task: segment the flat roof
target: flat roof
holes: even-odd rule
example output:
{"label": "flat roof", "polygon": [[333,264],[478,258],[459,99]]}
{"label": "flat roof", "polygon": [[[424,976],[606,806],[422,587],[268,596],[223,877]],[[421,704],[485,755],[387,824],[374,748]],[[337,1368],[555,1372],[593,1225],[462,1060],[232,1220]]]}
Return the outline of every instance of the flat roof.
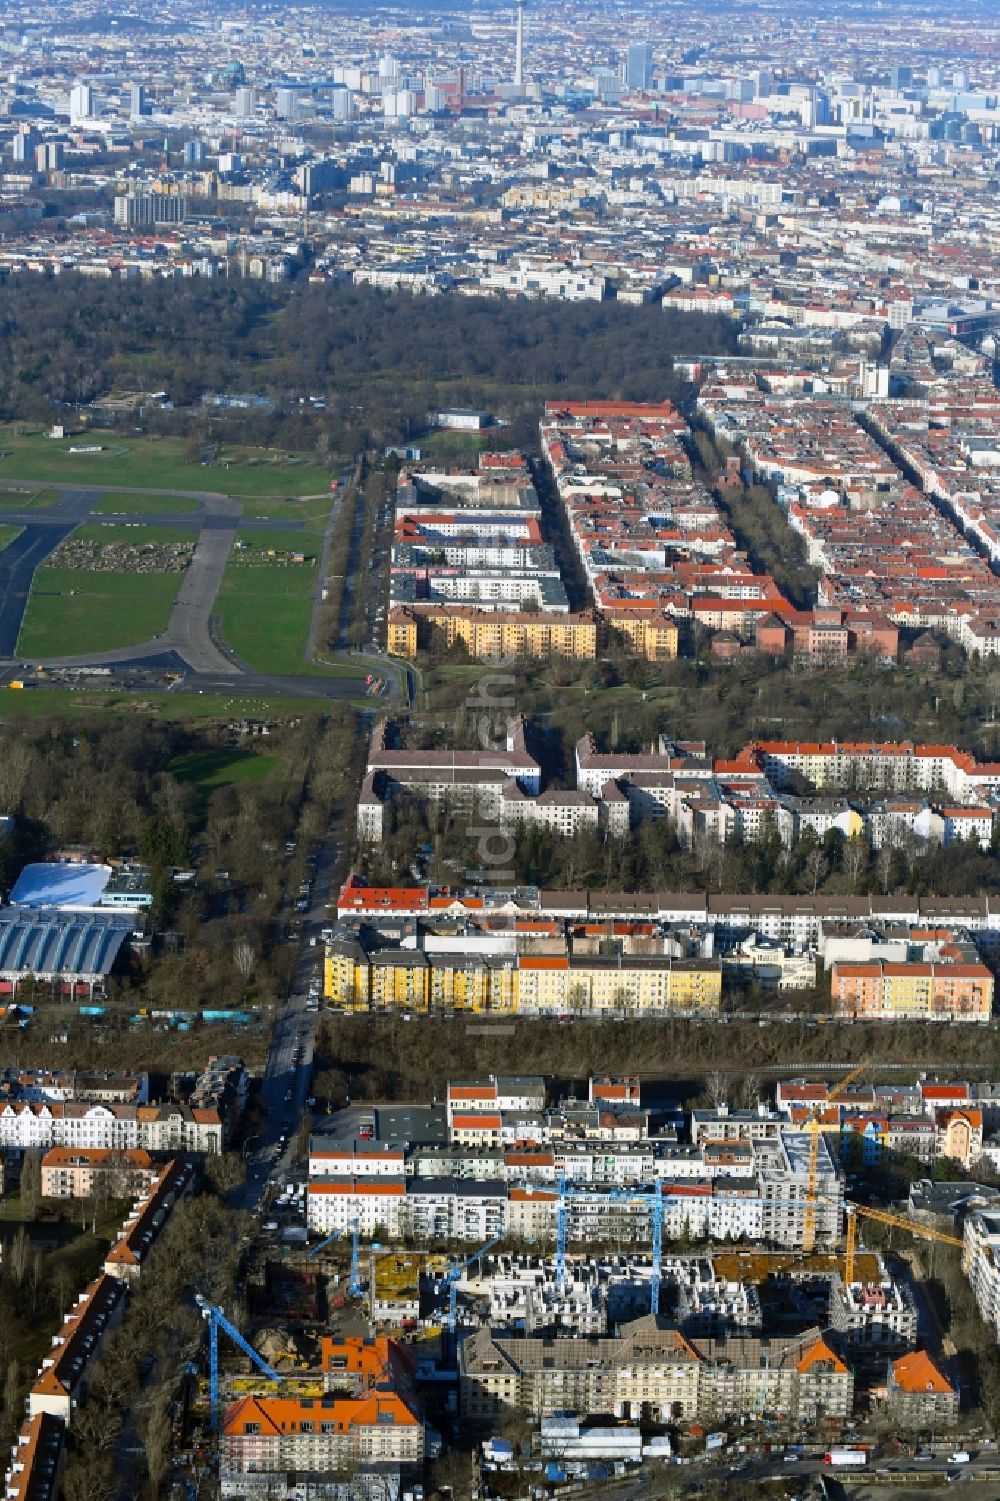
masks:
{"label": "flat roof", "polygon": [[98,903],[113,874],[110,865],[81,862],[42,862],[26,865],[22,871],[11,894],[11,904],[34,908],[47,907],[92,907]]}

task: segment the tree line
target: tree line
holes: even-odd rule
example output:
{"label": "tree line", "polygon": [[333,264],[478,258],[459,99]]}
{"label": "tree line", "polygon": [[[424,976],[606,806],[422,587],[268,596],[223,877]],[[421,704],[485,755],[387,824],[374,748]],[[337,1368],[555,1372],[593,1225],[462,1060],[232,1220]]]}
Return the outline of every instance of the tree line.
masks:
{"label": "tree line", "polygon": [[[57,278],[27,276],[0,285],[0,332],[6,355],[0,374],[0,418],[52,421],[62,408],[95,402],[113,393],[164,389],[175,407],[189,407],[210,392],[246,392],[273,398],[275,411],[212,416],[198,408],[197,425],[234,439],[350,454],[374,442],[399,441],[425,429],[428,411],[445,403],[505,408],[511,442],[534,442],[540,405],[548,395],[656,400],[684,395],[686,388],[672,370],[673,355],[734,352],[736,332],[731,320],[650,307],[384,293],[348,283],[267,285],[240,280],[104,281],[67,273]],[[192,418],[168,412],[147,419],[165,430],[189,432]],[[321,410],[299,398],[321,398]]]}

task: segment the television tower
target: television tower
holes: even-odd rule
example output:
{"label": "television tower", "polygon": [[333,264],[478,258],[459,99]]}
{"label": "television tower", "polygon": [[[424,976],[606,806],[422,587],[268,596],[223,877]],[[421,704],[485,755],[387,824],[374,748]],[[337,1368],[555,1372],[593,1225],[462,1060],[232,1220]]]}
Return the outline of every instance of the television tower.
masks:
{"label": "television tower", "polygon": [[523,85],[523,53],[524,31],[524,18],[525,0],[517,0],[516,15],[516,44],[514,82],[516,88],[521,89]]}

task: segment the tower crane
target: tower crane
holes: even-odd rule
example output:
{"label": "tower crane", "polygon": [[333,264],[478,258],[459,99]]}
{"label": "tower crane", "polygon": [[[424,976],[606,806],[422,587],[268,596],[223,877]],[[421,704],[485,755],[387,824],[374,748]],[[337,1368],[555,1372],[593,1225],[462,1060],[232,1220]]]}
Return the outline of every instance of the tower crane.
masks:
{"label": "tower crane", "polygon": [[504,1236],[500,1235],[487,1243],[462,1261],[453,1260],[446,1275],[448,1287],[448,1301],[447,1328],[450,1336],[454,1338],[457,1325],[457,1303],[458,1283],[464,1270],[475,1262],[478,1261],[503,1240]]}
{"label": "tower crane", "polygon": [[309,1260],[315,1257],[336,1240],[340,1238],[342,1231],[337,1229],[323,1239],[307,1253],[306,1259]]}
{"label": "tower crane", "polygon": [[[802,1250],[808,1254],[815,1250],[816,1224],[816,1207],[818,1196],[818,1170],[820,1137],[821,1133],[820,1116],[821,1104],[813,1107],[806,1126],[810,1137],[808,1162],[805,1211],[803,1221]],[[863,1059],[829,1091],[823,1105],[836,1102],[849,1085],[855,1081],[868,1067],[868,1059]]]}
{"label": "tower crane", "polygon": [[266,1378],[281,1383],[282,1377],[254,1348],[227,1318],[221,1310],[199,1294],[195,1294],[195,1302],[209,1326],[209,1382],[212,1429],[218,1430],[219,1425],[218,1337],[220,1329],[246,1355]]}
{"label": "tower crane", "polygon": [[651,1224],[652,1257],[650,1303],[651,1312],[655,1315],[659,1310],[661,1282],[663,1220],[664,1215],[662,1189],[658,1182],[650,1186],[630,1189],[614,1187],[606,1190],[581,1188],[571,1185],[563,1177],[560,1181],[557,1208],[556,1277],[557,1290],[561,1295],[565,1286],[568,1229],[568,1201],[572,1199],[617,1203],[645,1204],[649,1209]]}
{"label": "tower crane", "polygon": [[352,1298],[360,1298],[363,1292],[360,1273],[360,1220],[356,1216],[350,1223],[352,1238],[352,1250],[349,1279],[349,1291]]}
{"label": "tower crane", "polygon": [[916,1236],[936,1242],[963,1248],[964,1242],[958,1238],[912,1219],[851,1201],[845,1201],[846,1214],[844,1280],[847,1285],[854,1281],[857,1240],[857,1221],[860,1216],[891,1227],[904,1229]]}

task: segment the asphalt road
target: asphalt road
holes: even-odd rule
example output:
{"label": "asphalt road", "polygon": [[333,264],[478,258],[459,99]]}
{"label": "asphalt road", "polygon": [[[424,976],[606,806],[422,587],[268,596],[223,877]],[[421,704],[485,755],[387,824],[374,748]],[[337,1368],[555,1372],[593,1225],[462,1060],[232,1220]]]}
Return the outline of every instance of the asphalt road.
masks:
{"label": "asphalt road", "polygon": [[13,657],[35,571],[69,534],[88,516],[94,500],[88,491],[65,490],[58,506],[46,512],[26,512],[22,515],[4,514],[4,524],[23,526],[24,530],[10,545],[0,551],[0,658]]}
{"label": "asphalt road", "polygon": [[267,1122],[264,1134],[248,1143],[246,1184],[233,1196],[234,1206],[251,1212],[259,1207],[269,1181],[282,1182],[292,1165],[291,1145],[305,1111],[309,1090],[318,1013],[307,1011],[309,983],[322,961],[323,948],[319,940],[320,930],[329,923],[335,868],[340,848],[336,831],[331,830],[321,845],[313,876],[310,910],[303,914],[292,996],[276,1021],[262,1083],[261,1095]]}
{"label": "asphalt road", "polygon": [[[0,553],[0,682],[24,674],[14,654],[35,570],[81,522],[127,518],[129,524],[200,528],[192,560],[183,578],[166,630],[156,640],[106,652],[45,659],[46,668],[137,667],[153,658],[171,657],[184,678],[172,687],[195,692],[239,692],[244,695],[338,699],[355,699],[362,690],[357,677],[267,676],[247,667],[217,637],[212,625],[215,601],[238,524],[245,527],[299,529],[301,518],[243,518],[240,502],[214,492],[190,492],[106,486],[62,490],[57,505],[43,510],[5,513],[4,522],[25,527],[20,537]],[[202,516],[187,512],[178,514],[93,512],[101,497],[119,492],[155,496],[179,495],[200,502]],[[132,684],[138,691],[163,692],[163,671],[152,670]],[[382,670],[397,689],[404,687],[404,680],[387,664]],[[324,543],[324,559],[328,552],[332,507]],[[317,596],[323,581],[321,568]]]}

